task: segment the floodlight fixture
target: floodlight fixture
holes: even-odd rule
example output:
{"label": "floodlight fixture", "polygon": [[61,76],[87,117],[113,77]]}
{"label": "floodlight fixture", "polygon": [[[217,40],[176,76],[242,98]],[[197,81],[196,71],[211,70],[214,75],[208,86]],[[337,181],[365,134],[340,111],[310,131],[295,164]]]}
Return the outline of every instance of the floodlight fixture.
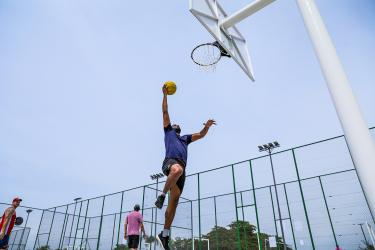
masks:
{"label": "floodlight fixture", "polygon": [[277,141],[272,142],[274,143],[269,143],[261,145],[258,146],[259,152],[268,151],[269,153],[274,149],[281,146],[280,145]]}
{"label": "floodlight fixture", "polygon": [[158,174],[154,174],[150,176],[152,180],[156,180],[155,179],[157,180],[164,177],[164,174],[162,173],[156,173]]}
{"label": "floodlight fixture", "polygon": [[82,199],[81,197],[78,197],[73,200],[76,202]]}

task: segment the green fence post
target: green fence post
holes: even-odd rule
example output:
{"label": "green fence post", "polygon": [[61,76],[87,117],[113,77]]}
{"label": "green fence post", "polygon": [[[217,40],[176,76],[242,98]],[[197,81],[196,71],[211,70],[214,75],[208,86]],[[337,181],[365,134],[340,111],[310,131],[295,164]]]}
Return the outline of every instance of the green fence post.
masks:
{"label": "green fence post", "polygon": [[218,239],[217,224],[217,215],[216,200],[216,196],[212,197],[214,198],[214,208],[215,224],[215,230],[216,234],[215,232],[216,249],[218,250],[219,242],[218,244]]}
{"label": "green fence post", "polygon": [[193,249],[194,243],[193,245],[194,237],[193,222],[193,206],[192,201],[190,201],[191,213],[191,230],[192,246],[192,250],[195,250]]}
{"label": "green fence post", "polygon": [[295,167],[298,181],[300,192],[303,204],[304,210],[305,215],[308,227],[311,243],[314,250],[315,250],[315,247],[312,234],[311,228],[308,215],[306,206],[304,197],[303,192],[301,181],[297,165],[297,163],[294,149],[292,149],[292,153]]}
{"label": "green fence post", "polygon": [[[242,210],[242,221],[245,222],[244,214],[244,210],[243,197],[242,190],[240,193],[241,204]],[[248,247],[247,238],[246,228],[244,228],[244,235],[245,245],[245,249],[247,250]]]}
{"label": "green fence post", "polygon": [[121,222],[122,212],[123,205],[124,191],[122,191],[121,197],[120,212],[118,227],[118,235],[116,245],[120,244],[119,243],[120,235]]}
{"label": "green fence post", "polygon": [[105,200],[106,196],[103,196],[103,200],[102,204],[101,215],[99,229],[97,244],[97,250],[99,250],[100,242],[101,235],[102,223],[103,219],[103,215]]}
{"label": "green fence post", "polygon": [[56,208],[55,206],[53,213],[51,224],[49,233],[48,234],[47,242],[46,244],[48,247],[51,232],[53,225],[55,215],[56,209]]}
{"label": "green fence post", "polygon": [[66,208],[64,219],[63,225],[62,227],[61,234],[59,242],[58,248],[62,249],[62,247],[64,236],[64,230],[66,227],[66,222],[67,224],[66,218],[67,220],[67,214],[69,205],[67,205]]}
{"label": "green fence post", "polygon": [[[143,186],[142,199],[142,206],[141,211],[142,209],[141,215],[142,213],[142,219],[143,217],[144,211],[144,207],[145,191],[145,186]],[[140,237],[140,248],[142,248],[141,245],[142,247],[142,243],[143,237]],[[141,236],[143,236],[143,232],[141,232]]]}
{"label": "green fence post", "polygon": [[[156,208],[155,213],[155,222],[154,226],[155,238],[157,235],[157,215],[158,211]],[[159,178],[156,178],[156,185],[155,198],[159,197],[158,196],[158,190]],[[156,250],[156,244],[154,244],[154,250]],[[171,230],[169,233],[170,237],[171,235]],[[170,230],[172,229],[170,228],[169,228]]]}
{"label": "green fence post", "polygon": [[362,226],[363,224],[362,222],[361,224],[357,224],[360,226],[362,234],[364,238],[366,244],[369,244],[365,234]]}
{"label": "green fence post", "polygon": [[285,183],[283,184],[285,196],[286,198],[286,202],[288,211],[289,219],[291,227],[291,228],[293,239],[295,249],[297,250],[297,246],[295,238],[294,229],[293,225],[292,220],[289,204],[289,202],[287,194],[286,187]]}
{"label": "green fence post", "polygon": [[[83,231],[81,237],[82,238],[81,241],[80,245],[80,249],[82,249],[82,244],[84,237],[86,225],[87,216],[88,212],[89,203],[90,199],[87,200],[86,209],[84,223],[83,227]],[[88,233],[88,228],[87,231]]]}
{"label": "green fence post", "polygon": [[111,239],[111,248],[112,250],[114,238],[116,225],[116,219],[117,213],[115,213],[113,224],[112,241]]}
{"label": "green fence post", "polygon": [[38,239],[41,226],[42,223],[45,210],[43,210],[42,213],[40,221],[38,228],[38,229],[37,233],[36,238],[33,249],[35,249]]}
{"label": "green fence post", "polygon": [[232,173],[233,186],[235,202],[236,221],[237,223],[236,227],[237,237],[237,247],[238,249],[242,249],[241,242],[240,234],[239,230],[238,221],[238,210],[237,195],[235,179],[234,167],[235,166],[231,165]]}
{"label": "green fence post", "polygon": [[76,200],[75,198],[75,203],[73,217],[71,227],[69,234],[68,243],[68,249],[70,245],[71,235],[72,231],[75,218],[75,215],[77,203],[78,197]]}
{"label": "green fence post", "polygon": [[252,165],[252,163],[253,162],[249,161],[249,165],[251,177],[252,185],[253,195],[255,210],[256,215],[257,231],[258,249],[258,250],[262,250],[262,242],[260,236],[260,229],[259,218],[258,214],[256,198],[255,189],[253,174]]}
{"label": "green fence post", "polygon": [[[8,248],[9,246],[11,250],[13,249],[15,244],[16,244],[15,241],[17,238],[17,237],[19,230],[18,230],[16,231],[15,231],[14,238],[12,243],[8,244]],[[14,232],[14,231],[12,232],[13,234]],[[19,247],[20,246],[16,247],[19,248]]]}
{"label": "green fence post", "polygon": [[323,196],[325,204],[326,209],[328,216],[331,228],[334,238],[336,246],[336,248],[340,248],[339,247],[336,236],[330,214],[328,205],[325,194],[322,181],[320,176],[318,177],[319,181]]}
{"label": "green fence post", "polygon": [[83,201],[80,202],[80,207],[77,221],[76,230],[73,243],[73,250],[74,250],[76,240],[77,236],[78,229],[79,225],[81,212],[82,208],[82,203]]}
{"label": "green fence post", "polygon": [[276,239],[277,249],[279,249],[278,238],[278,231],[276,217],[274,207],[274,205],[272,191],[272,186],[269,186],[269,188],[271,199],[272,208],[274,220],[275,227],[276,233]]}
{"label": "green fence post", "polygon": [[[197,176],[198,184],[198,213],[199,229],[199,241],[198,246],[199,250],[202,250],[201,232],[201,217],[200,200],[200,175],[198,172]],[[193,240],[194,242],[194,237]]]}
{"label": "green fence post", "polygon": [[91,218],[89,218],[88,221],[88,227],[86,237],[85,246],[85,250],[88,243],[89,237],[89,232],[90,228]]}
{"label": "green fence post", "polygon": [[[157,208],[151,207],[151,218],[150,233],[150,237],[153,237],[153,228],[154,218],[153,220],[154,214],[154,209],[155,209]],[[150,250],[151,250],[152,246],[150,243]],[[155,232],[155,237],[154,237],[156,240],[156,234]],[[155,245],[155,240],[154,243]]]}

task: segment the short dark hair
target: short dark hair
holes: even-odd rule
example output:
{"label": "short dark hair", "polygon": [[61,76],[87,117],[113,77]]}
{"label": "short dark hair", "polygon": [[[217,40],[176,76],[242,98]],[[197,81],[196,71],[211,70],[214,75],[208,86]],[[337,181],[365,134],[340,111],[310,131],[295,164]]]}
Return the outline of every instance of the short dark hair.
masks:
{"label": "short dark hair", "polygon": [[134,207],[135,212],[136,211],[139,211],[140,209],[140,205],[136,204]]}
{"label": "short dark hair", "polygon": [[172,127],[178,135],[179,134],[181,133],[181,129],[179,125],[177,124],[173,124]]}

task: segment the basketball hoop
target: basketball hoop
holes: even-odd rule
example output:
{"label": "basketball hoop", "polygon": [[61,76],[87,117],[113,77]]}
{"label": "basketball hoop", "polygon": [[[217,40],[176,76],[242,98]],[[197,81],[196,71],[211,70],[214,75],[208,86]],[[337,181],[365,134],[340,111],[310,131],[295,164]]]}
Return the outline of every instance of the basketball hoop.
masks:
{"label": "basketball hoop", "polygon": [[202,70],[207,71],[215,71],[217,63],[218,63],[223,56],[227,57],[231,57],[225,49],[216,41],[212,43],[207,43],[201,44],[197,46],[192,50],[191,54],[191,58],[195,64],[197,64]]}

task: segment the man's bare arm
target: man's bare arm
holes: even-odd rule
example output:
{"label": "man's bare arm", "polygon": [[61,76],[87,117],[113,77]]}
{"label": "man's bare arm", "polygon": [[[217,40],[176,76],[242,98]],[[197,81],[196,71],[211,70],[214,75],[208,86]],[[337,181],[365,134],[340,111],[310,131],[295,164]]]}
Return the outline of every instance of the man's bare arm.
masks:
{"label": "man's bare arm", "polygon": [[124,229],[124,238],[128,237],[127,236],[127,219],[125,220]]}
{"label": "man's bare arm", "polygon": [[205,123],[204,124],[204,128],[198,133],[196,133],[192,134],[192,142],[193,142],[202,138],[206,135],[209,129],[212,125],[216,125],[216,121],[212,119],[210,119]]}
{"label": "man's bare arm", "polygon": [[163,100],[162,104],[163,120],[163,126],[166,127],[170,124],[170,119],[168,111],[167,94],[167,90],[165,86],[163,86]]}
{"label": "man's bare arm", "polygon": [[141,223],[141,231],[142,231],[145,236],[146,234],[143,223]]}

